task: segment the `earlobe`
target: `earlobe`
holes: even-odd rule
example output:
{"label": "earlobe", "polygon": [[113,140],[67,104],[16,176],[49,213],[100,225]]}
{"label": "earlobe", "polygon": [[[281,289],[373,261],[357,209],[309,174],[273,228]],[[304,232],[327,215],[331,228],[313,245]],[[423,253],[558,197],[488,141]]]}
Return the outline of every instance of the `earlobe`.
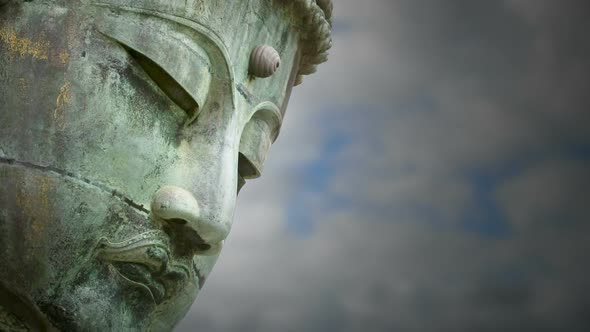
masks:
{"label": "earlobe", "polygon": [[260,176],[270,147],[276,138],[282,121],[282,116],[277,106],[270,102],[263,102],[257,106],[251,117],[244,127],[241,135],[239,147],[238,170],[238,175],[244,179],[252,179]]}
{"label": "earlobe", "polygon": [[264,161],[272,143],[270,128],[267,122],[255,115],[247,124],[243,132],[240,142],[240,156],[238,166],[240,174],[246,179],[255,178],[259,177],[263,169]]}

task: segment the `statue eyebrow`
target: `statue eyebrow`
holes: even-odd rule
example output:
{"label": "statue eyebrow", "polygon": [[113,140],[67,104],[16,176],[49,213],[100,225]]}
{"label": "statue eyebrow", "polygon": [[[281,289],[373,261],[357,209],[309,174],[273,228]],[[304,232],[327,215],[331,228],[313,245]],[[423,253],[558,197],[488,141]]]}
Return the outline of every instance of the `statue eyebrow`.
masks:
{"label": "statue eyebrow", "polygon": [[[218,79],[218,83],[210,82],[213,84],[219,84],[221,89],[226,93],[231,100],[231,104],[235,108],[236,102],[235,76],[227,47],[218,33],[203,25],[198,22],[182,17],[153,10],[127,6],[117,5],[111,3],[99,2],[94,2],[93,5],[98,8],[104,10],[102,13],[104,20],[108,20],[110,24],[103,26],[103,30],[108,30],[111,32],[101,31],[108,36],[117,40],[115,26],[121,26],[130,22],[120,22],[116,23],[112,20],[118,17],[126,17],[130,20],[136,19],[149,18],[159,20],[164,24],[168,25],[173,24],[181,29],[173,29],[175,33],[181,34],[194,42],[207,54],[207,61],[210,66],[210,74],[214,74]],[[197,98],[197,103],[202,103],[205,99],[203,95],[203,98]],[[190,44],[182,43],[187,47],[192,48]],[[198,51],[194,55],[202,58]]]}

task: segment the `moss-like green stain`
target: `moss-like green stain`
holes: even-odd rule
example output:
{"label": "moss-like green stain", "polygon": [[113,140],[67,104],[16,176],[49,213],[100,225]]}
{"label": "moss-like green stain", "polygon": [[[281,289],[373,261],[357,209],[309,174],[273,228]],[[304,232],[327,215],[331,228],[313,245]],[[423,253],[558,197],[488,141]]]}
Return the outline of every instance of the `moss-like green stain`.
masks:
{"label": "moss-like green stain", "polygon": [[[10,295],[14,302],[0,301],[0,328],[56,329],[66,331],[167,331],[185,315],[214,264],[223,239],[231,227],[238,179],[240,145],[245,156],[258,171],[280,126],[283,111],[297,68],[300,35],[293,25],[292,9],[281,1],[261,0],[241,1],[107,0],[98,5],[88,1],[46,0],[25,1],[14,0],[0,6],[0,197],[0,289]],[[281,66],[270,78],[254,79],[247,74],[251,50],[266,43],[280,52]],[[180,217],[163,220],[152,213],[153,203],[161,213],[180,213]],[[173,188],[183,188],[194,202],[188,205]],[[164,185],[172,188],[167,195],[154,196]]]}

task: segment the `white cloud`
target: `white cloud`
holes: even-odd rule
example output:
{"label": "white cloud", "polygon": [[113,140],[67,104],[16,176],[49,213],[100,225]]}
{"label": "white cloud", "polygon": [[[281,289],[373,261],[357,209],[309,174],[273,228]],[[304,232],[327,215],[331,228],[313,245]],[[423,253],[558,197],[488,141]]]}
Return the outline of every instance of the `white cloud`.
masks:
{"label": "white cloud", "polygon": [[[193,308],[178,330],[239,331],[416,331],[454,330],[459,331],[533,331],[544,328],[574,331],[590,326],[585,314],[590,275],[586,262],[588,225],[588,165],[570,154],[571,146],[588,144],[588,53],[584,14],[571,2],[516,0],[497,2],[468,0],[450,3],[437,1],[337,0],[335,43],[330,60],[294,92],[280,137],[272,150],[263,177],[247,184],[240,196],[233,230],[220,259]],[[490,213],[489,209],[497,209],[496,223],[506,222],[507,234],[500,238],[462,229],[470,213]],[[288,230],[288,212],[297,203],[313,221],[313,232],[298,236]],[[305,178],[318,162],[327,166],[322,183],[311,189]],[[474,174],[489,175],[487,208],[482,207]],[[334,151],[329,151],[330,141],[345,139]],[[333,204],[341,198],[346,204]]]}
{"label": "white cloud", "polygon": [[563,231],[567,224],[576,224],[581,220],[587,219],[590,215],[590,208],[586,195],[590,186],[589,166],[587,162],[561,161],[549,161],[535,166],[516,177],[500,185],[497,190],[497,199],[506,212],[510,221],[521,231],[528,231],[544,229],[546,227],[557,228]]}

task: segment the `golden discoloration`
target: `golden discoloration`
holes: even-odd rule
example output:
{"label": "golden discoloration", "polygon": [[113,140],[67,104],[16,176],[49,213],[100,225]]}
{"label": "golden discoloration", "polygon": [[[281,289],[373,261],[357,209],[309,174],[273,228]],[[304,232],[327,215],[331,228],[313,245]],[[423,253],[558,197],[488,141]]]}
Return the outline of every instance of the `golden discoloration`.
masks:
{"label": "golden discoloration", "polygon": [[62,86],[60,89],[60,92],[56,100],[56,107],[53,113],[53,118],[57,126],[61,130],[63,130],[65,126],[65,110],[66,106],[70,103],[71,99],[71,93],[70,91],[71,83],[67,81]]}
{"label": "golden discoloration", "polygon": [[47,177],[43,177],[38,179],[36,184],[37,194],[37,211],[39,214],[32,226],[33,235],[36,239],[40,239],[43,237],[43,233],[46,226],[46,221],[43,219],[50,215],[49,195],[51,187],[51,183]]}
{"label": "golden discoloration", "polygon": [[65,50],[64,50],[58,54],[60,61],[63,65],[66,65],[69,61],[69,57],[70,57],[69,53]]}
{"label": "golden discoloration", "polygon": [[18,190],[16,197],[16,206],[21,209],[23,215],[26,216],[29,222],[30,232],[25,232],[27,241],[34,241],[30,243],[36,243],[43,238],[43,234],[47,225],[47,218],[51,215],[50,196],[53,191],[53,184],[49,178],[33,176]]}
{"label": "golden discoloration", "polygon": [[13,28],[10,27],[0,26],[0,41],[7,45],[9,52],[20,56],[20,57],[29,56],[41,60],[47,60],[50,47],[50,42],[42,38],[35,40],[17,35]]}

